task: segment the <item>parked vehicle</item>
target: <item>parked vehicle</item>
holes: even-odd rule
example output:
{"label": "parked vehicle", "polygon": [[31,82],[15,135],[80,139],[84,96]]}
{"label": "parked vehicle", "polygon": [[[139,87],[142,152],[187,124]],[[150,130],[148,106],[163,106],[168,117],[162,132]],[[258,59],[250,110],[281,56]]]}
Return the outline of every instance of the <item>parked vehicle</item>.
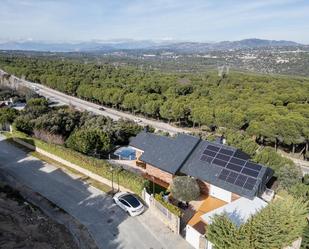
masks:
{"label": "parked vehicle", "polygon": [[124,192],[120,192],[116,194],[115,194],[113,198],[116,204],[125,211],[131,216],[136,216],[140,214],[144,211],[144,206],[143,204],[137,197],[130,193]]}
{"label": "parked vehicle", "polygon": [[101,111],[105,111],[105,108],[104,107],[100,107],[99,110]]}
{"label": "parked vehicle", "polygon": [[137,123],[141,123],[142,121],[143,120],[136,118],[138,119],[134,119],[134,122]]}

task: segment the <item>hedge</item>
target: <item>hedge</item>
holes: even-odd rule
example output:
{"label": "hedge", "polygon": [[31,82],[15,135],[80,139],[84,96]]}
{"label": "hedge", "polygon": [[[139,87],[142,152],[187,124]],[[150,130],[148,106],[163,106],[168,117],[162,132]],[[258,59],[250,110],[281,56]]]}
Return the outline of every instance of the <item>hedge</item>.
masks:
{"label": "hedge", "polygon": [[162,194],[155,194],[154,196],[155,200],[156,200],[160,203],[172,213],[179,217],[182,216],[182,212],[179,208],[172,204],[164,200]]}
{"label": "hedge", "polygon": [[112,180],[112,175],[110,169],[111,167],[115,171],[114,176],[114,180],[116,183],[119,175],[119,185],[131,190],[140,196],[143,189],[146,185],[147,181],[142,177],[133,173],[123,169],[119,169],[112,165],[107,162],[107,161],[84,155],[80,153],[60,145],[50,144],[38,139],[29,136],[19,131],[13,131],[12,137],[18,138],[34,146],[44,150],[61,158],[79,166],[86,169],[107,179]]}

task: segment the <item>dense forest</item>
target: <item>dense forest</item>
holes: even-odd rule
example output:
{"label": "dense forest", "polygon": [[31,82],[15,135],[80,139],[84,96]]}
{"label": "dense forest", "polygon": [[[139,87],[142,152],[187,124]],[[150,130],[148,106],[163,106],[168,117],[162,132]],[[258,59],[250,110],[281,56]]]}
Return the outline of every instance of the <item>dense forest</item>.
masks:
{"label": "dense forest", "polygon": [[[108,64],[104,65],[87,64],[71,61],[54,59],[15,57],[0,57],[0,67],[9,73],[40,83],[75,96],[123,110],[153,118],[157,118],[183,126],[202,128],[197,130],[215,131],[206,137],[210,139],[215,132],[225,132],[227,143],[248,153],[257,162],[268,166],[275,170],[276,185],[275,189],[280,196],[291,195],[287,202],[278,201],[260,213],[245,226],[240,228],[232,227],[228,220],[219,217],[214,226],[209,228],[207,235],[214,241],[221,226],[226,238],[223,242],[228,245],[235,244],[235,248],[268,248],[269,240],[259,244],[255,244],[265,238],[272,238],[274,249],[290,243],[303,232],[303,249],[308,247],[308,233],[302,230],[306,224],[304,218],[308,212],[309,189],[309,176],[303,177],[299,167],[290,160],[282,157],[273,148],[260,146],[256,143],[277,147],[280,146],[292,151],[308,151],[309,129],[309,79],[254,75],[234,72],[220,77],[214,72],[194,74],[163,73],[148,71],[142,71],[132,67],[116,67]],[[116,146],[128,143],[129,137],[137,134],[142,129],[136,123],[122,120],[115,122],[107,118],[79,112],[68,107],[50,107],[45,99],[24,94],[27,104],[25,109],[19,113],[3,107],[0,112],[0,122],[12,122],[16,129],[48,143],[58,144],[93,157],[105,157]],[[0,93],[0,98],[17,97],[6,90]],[[226,249],[221,240],[215,244]],[[277,221],[265,227],[265,221]],[[261,238],[252,238],[252,234],[257,235],[262,234]],[[289,234],[283,241],[282,234]],[[279,231],[275,235],[272,231]]]}
{"label": "dense forest", "polygon": [[223,127],[236,130],[242,130],[251,136],[255,136],[258,143],[275,146],[280,145],[292,151],[308,151],[309,129],[309,79],[247,74],[235,72],[219,77],[215,72],[188,74],[165,73],[142,71],[132,67],[118,67],[108,64],[100,65],[79,63],[75,61],[57,59],[31,58],[19,56],[0,56],[0,67],[9,73],[43,84],[66,93],[109,106],[154,118],[158,118],[184,126],[200,126],[205,129],[214,130]]}

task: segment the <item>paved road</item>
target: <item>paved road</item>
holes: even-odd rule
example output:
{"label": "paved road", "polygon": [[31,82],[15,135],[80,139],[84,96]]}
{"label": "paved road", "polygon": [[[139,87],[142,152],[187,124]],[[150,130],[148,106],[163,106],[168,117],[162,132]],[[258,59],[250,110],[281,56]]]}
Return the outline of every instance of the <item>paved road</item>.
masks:
{"label": "paved road", "polygon": [[153,217],[150,211],[146,211],[143,215],[136,217],[130,217],[123,211],[113,203],[111,198],[102,192],[77,179],[76,175],[69,175],[52,165],[43,162],[33,157],[29,156],[23,151],[6,142],[4,138],[0,136],[0,169],[15,177],[18,181],[39,193],[73,216],[86,226],[100,248],[108,249],[109,248],[137,249],[164,248],[191,248],[184,239],[168,230],[162,223]]}
{"label": "paved road", "polygon": [[[43,85],[23,80],[22,81],[18,78],[14,76],[10,76],[21,82],[25,85],[29,87],[36,87],[39,89],[38,93],[43,96],[60,102],[66,104],[71,105],[75,107],[80,110],[86,110],[95,114],[107,116],[115,120],[122,118],[133,120],[140,119],[142,125],[148,125],[160,130],[168,132],[172,134],[187,132],[189,132],[185,130],[180,128],[174,127],[166,123],[158,121],[151,120],[144,118],[142,118],[110,108],[104,107],[104,111],[98,110],[102,106],[70,96],[60,92],[47,87]],[[0,68],[0,75],[4,73]]]}

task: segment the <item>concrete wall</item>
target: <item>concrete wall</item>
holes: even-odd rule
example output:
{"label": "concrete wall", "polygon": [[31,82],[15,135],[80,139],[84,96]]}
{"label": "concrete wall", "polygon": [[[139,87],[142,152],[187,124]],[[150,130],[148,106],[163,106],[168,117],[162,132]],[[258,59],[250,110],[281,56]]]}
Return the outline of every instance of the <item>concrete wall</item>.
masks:
{"label": "concrete wall", "polygon": [[175,233],[178,234],[180,233],[180,218],[174,214],[172,213],[159,202],[155,200],[155,199],[152,195],[148,194],[146,190],[144,188],[142,195],[143,198],[148,205],[149,206],[149,210],[162,222],[170,229]]}

